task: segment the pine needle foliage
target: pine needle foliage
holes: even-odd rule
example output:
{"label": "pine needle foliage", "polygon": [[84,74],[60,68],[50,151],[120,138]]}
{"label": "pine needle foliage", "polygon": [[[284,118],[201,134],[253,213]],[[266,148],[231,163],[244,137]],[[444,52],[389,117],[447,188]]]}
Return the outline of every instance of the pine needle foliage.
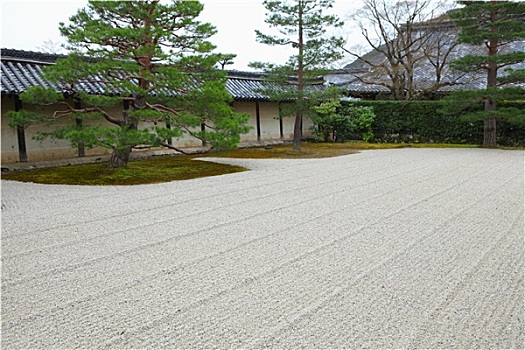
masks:
{"label": "pine needle foliage", "polygon": [[[60,32],[67,40],[68,55],[45,69],[43,78],[60,89],[31,88],[20,97],[26,103],[52,105],[56,107],[52,120],[63,118],[96,119],[101,122],[92,127],[86,125],[61,128],[40,137],[52,137],[69,140],[73,143],[82,142],[87,147],[105,147],[113,150],[109,166],[126,167],[132,149],[136,147],[162,147],[176,148],[168,140],[186,135],[199,139],[213,147],[233,147],[240,141],[240,134],[248,131],[246,125],[248,115],[234,113],[230,105],[231,97],[225,88],[226,74],[216,66],[226,55],[214,53],[215,46],[208,39],[217,32],[213,25],[199,21],[198,17],[204,6],[197,1],[174,0],[165,2],[148,0],[144,1],[89,1],[88,5],[69,18],[70,24],[60,23]],[[25,125],[32,121],[41,120],[43,116],[31,116],[13,112],[16,122]],[[96,86],[98,91],[87,91],[85,86]]]}
{"label": "pine needle foliage", "polygon": [[[473,91],[460,91],[453,93],[450,97],[449,111],[461,111],[473,104],[483,102],[485,107],[483,111],[465,114],[466,118],[484,120],[484,146],[496,147],[496,119],[503,119],[520,124],[525,124],[525,112],[523,108],[509,107],[509,103],[519,104],[524,102],[525,90],[522,85],[525,81],[525,69],[512,69],[512,65],[522,64],[525,60],[525,3],[512,1],[458,1],[463,7],[449,14],[461,30],[460,37],[460,42],[485,47],[487,53],[480,55],[467,55],[450,64],[454,69],[467,72],[485,72],[487,76],[487,83],[485,89]],[[509,49],[511,43],[523,49],[513,50]]]}
{"label": "pine needle foliage", "polygon": [[[333,62],[343,57],[340,49],[344,43],[344,38],[327,34],[327,29],[341,27],[344,23],[335,15],[326,13],[333,5],[334,0],[299,0],[279,1],[265,0],[263,4],[267,10],[265,22],[272,28],[276,29],[279,34],[273,35],[256,30],[257,41],[271,46],[287,46],[296,50],[296,54],[291,55],[285,64],[258,62],[251,63],[251,67],[261,69],[266,73],[268,78],[267,87],[263,92],[273,100],[287,102],[284,106],[283,115],[295,115],[294,132],[294,149],[301,149],[302,124],[303,116],[312,111],[311,107],[318,104],[325,96],[322,87],[322,76]],[[328,90],[329,99],[333,97],[334,90]]]}

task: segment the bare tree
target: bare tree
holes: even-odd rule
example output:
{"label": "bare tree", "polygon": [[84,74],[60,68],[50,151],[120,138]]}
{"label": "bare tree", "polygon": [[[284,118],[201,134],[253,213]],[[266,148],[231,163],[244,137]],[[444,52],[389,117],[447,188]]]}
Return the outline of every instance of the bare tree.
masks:
{"label": "bare tree", "polygon": [[63,53],[63,49],[62,44],[59,43],[52,40],[45,40],[42,45],[42,46],[37,47],[38,50],[45,53],[54,54],[58,54]]}
{"label": "bare tree", "polygon": [[[364,55],[350,49],[343,49],[356,59],[360,68],[355,77],[364,84],[380,85],[386,87],[391,93],[394,99],[405,100],[415,99],[433,92],[446,85],[456,84],[454,80],[443,80],[444,72],[450,55],[458,44],[458,38],[453,24],[448,18],[446,11],[448,6],[446,2],[430,0],[394,1],[387,0],[363,0],[364,6],[353,14],[351,18],[355,21],[361,33],[372,52]],[[416,73],[417,69],[424,70],[424,74],[416,80]]]}

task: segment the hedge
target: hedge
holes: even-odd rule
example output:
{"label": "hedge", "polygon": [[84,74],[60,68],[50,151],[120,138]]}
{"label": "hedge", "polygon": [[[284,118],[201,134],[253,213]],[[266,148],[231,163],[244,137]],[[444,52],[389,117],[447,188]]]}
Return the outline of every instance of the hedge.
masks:
{"label": "hedge", "polygon": [[[341,113],[345,114],[344,110],[350,106],[371,106],[376,114],[372,127],[374,135],[373,142],[422,142],[483,144],[483,121],[467,121],[456,115],[445,114],[442,110],[445,105],[445,101],[344,101],[342,105]],[[497,140],[499,145],[508,146],[525,146],[525,124],[520,125],[512,124],[504,120],[497,120]],[[525,108],[525,104],[521,103],[519,107]],[[483,109],[481,104],[475,108]]]}

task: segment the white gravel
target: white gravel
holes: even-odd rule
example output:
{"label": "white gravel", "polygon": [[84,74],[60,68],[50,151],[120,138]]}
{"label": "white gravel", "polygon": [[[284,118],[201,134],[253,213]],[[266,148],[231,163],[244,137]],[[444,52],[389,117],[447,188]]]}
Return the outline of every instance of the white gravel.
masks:
{"label": "white gravel", "polygon": [[2,181],[2,349],[37,348],[67,349],[72,348],[190,348],[421,348],[524,349],[524,152],[480,149],[404,149],[374,151],[330,159],[298,160],[218,160],[250,167],[252,171],[208,178],[162,184],[126,187],[92,187],[43,185]]}

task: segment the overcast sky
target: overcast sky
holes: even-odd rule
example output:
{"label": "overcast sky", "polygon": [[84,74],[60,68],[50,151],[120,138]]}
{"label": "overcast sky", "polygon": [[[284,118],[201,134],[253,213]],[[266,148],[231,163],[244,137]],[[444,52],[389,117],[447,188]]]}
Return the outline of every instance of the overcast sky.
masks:
{"label": "overcast sky", "polygon": [[[250,70],[248,63],[256,61],[284,63],[293,51],[278,47],[273,47],[257,43],[255,37],[255,28],[267,33],[268,28],[265,22],[265,9],[262,4],[262,0],[257,1],[249,0],[204,0],[205,7],[199,18],[202,21],[211,23],[217,27],[218,33],[211,40],[217,47],[217,52],[226,53],[232,53],[237,55],[232,66],[227,69]],[[60,1],[16,0],[1,0],[2,34],[2,48],[36,51],[41,51],[45,41],[62,44],[63,40],[58,31],[58,22],[67,22],[69,17],[87,5],[87,1],[81,0]],[[361,6],[360,0],[336,0],[333,12],[343,19],[353,10]],[[360,39],[358,34],[347,27],[337,33],[348,38],[349,46],[359,43]]]}

